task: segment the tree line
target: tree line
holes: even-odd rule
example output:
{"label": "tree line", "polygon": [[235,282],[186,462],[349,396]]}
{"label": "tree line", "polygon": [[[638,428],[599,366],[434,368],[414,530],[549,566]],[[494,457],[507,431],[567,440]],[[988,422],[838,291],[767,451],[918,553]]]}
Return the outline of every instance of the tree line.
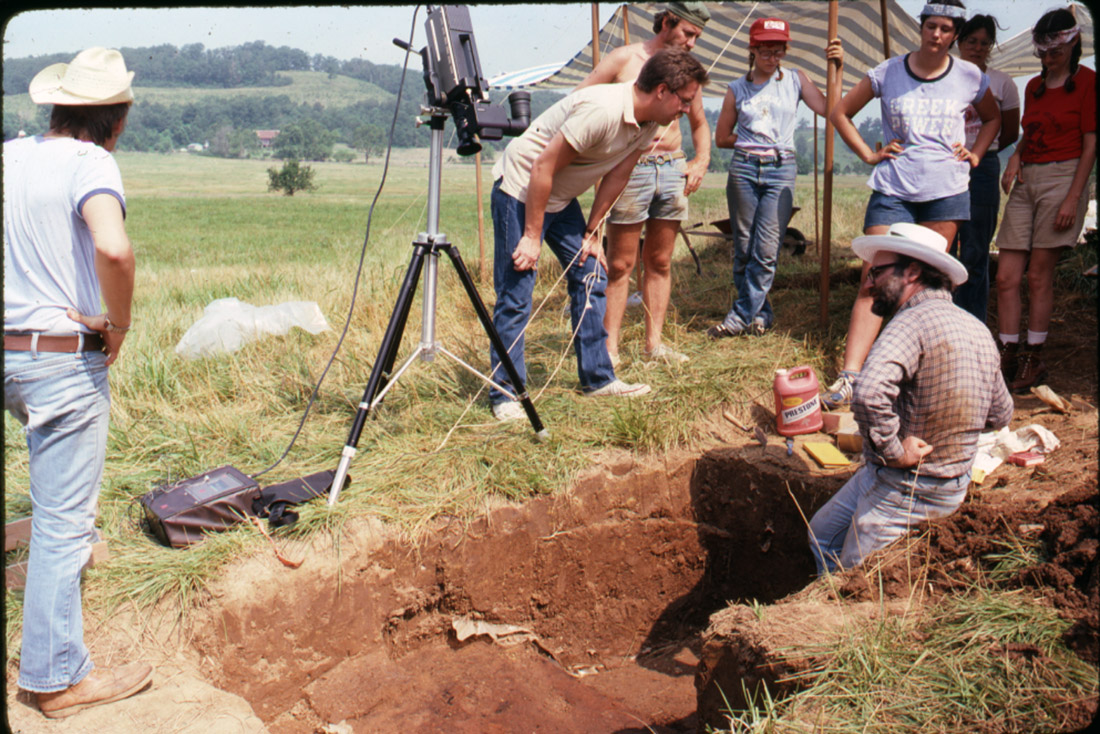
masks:
{"label": "tree line", "polygon": [[[289,77],[279,75],[279,71],[322,71],[333,75],[340,74],[372,83],[395,94],[401,83],[401,67],[391,65],[377,65],[363,59],[340,60],[318,54],[311,57],[304,51],[284,46],[274,48],[261,40],[237,46],[218,49],[205,49],[202,43],[189,44],[179,48],[169,44],[137,48],[124,47],[120,49],[129,69],[133,71],[140,86],[164,87],[223,88],[290,85]],[[38,71],[53,63],[69,63],[79,50],[75,52],[6,59],[3,65],[3,93],[7,95],[26,93],[31,80]]]}
{"label": "tree line", "polygon": [[[286,94],[227,99],[212,97],[176,104],[138,102],[131,110],[119,151],[170,152],[198,142],[208,154],[226,157],[253,157],[263,154],[256,130],[280,130],[271,150],[275,157],[305,161],[347,156],[347,151],[333,151],[339,142],[370,157],[384,150],[394,118],[392,102],[362,101],[343,107],[326,107],[318,103],[293,103]],[[306,70],[356,78],[395,94],[402,88],[402,67],[354,59],[345,61],[286,47],[276,48],[259,41],[230,48],[206,50],[199,43],[177,48],[171,45],[120,49],[141,86],[193,88],[234,88],[291,84],[291,80],[277,72]],[[394,147],[426,147],[429,143],[429,130],[415,125],[425,95],[419,59],[412,57],[392,137]],[[33,76],[50,63],[69,62],[76,53],[47,55],[6,60],[3,69],[4,94],[25,93]],[[50,107],[39,107],[30,121],[5,108],[3,119],[4,140],[15,137],[20,130],[31,135],[47,131]],[[559,92],[534,92],[531,109],[536,116],[560,98]],[[507,94],[494,91],[492,101],[500,102]],[[507,141],[489,144],[500,149]]]}

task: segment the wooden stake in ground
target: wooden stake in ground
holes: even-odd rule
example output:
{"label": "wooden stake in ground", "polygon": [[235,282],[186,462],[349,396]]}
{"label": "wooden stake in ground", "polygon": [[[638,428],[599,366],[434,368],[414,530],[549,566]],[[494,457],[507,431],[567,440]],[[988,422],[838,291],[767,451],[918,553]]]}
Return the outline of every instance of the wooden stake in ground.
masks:
{"label": "wooden stake in ground", "polygon": [[[831,249],[833,169],[834,139],[834,128],[830,119],[826,116],[825,133],[825,172],[823,209],[824,215],[821,251],[820,301],[819,324],[824,328],[828,323],[828,305]],[[834,61],[830,61],[827,66],[826,109],[831,112],[839,98],[842,83],[839,65]],[[838,10],[837,0],[830,0],[829,7],[827,39],[836,38]]]}

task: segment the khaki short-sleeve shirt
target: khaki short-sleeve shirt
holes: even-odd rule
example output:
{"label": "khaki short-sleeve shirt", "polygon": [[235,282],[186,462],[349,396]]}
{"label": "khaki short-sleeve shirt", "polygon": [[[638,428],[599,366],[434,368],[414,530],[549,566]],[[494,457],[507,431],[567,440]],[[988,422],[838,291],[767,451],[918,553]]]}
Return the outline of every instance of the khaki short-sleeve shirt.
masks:
{"label": "khaki short-sleeve shirt", "polygon": [[630,154],[650,142],[659,126],[654,122],[639,124],[634,117],[633,83],[593,85],[574,92],[555,104],[533,121],[523,135],[512,141],[493,168],[494,177],[503,179],[501,187],[504,192],[525,203],[530,175],[535,161],[556,134],[561,132],[565,140],[578,154],[573,162],[555,175],[546,211],[551,213],[560,211]]}

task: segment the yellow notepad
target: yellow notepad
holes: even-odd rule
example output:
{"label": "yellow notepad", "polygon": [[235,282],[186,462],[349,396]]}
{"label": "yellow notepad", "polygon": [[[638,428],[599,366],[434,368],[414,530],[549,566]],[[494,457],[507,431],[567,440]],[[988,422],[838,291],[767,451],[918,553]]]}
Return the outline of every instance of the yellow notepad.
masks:
{"label": "yellow notepad", "polygon": [[846,466],[850,464],[849,460],[831,443],[821,442],[807,442],[802,445],[808,454],[816,461],[824,467],[828,468]]}

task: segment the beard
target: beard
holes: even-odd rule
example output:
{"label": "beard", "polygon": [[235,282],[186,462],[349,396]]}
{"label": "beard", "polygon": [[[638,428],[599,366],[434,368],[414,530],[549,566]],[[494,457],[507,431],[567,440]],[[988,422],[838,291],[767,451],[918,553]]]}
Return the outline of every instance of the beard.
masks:
{"label": "beard", "polygon": [[899,306],[904,286],[900,278],[892,275],[882,287],[873,287],[871,293],[873,300],[871,307],[871,311],[874,315],[885,318],[893,314]]}

